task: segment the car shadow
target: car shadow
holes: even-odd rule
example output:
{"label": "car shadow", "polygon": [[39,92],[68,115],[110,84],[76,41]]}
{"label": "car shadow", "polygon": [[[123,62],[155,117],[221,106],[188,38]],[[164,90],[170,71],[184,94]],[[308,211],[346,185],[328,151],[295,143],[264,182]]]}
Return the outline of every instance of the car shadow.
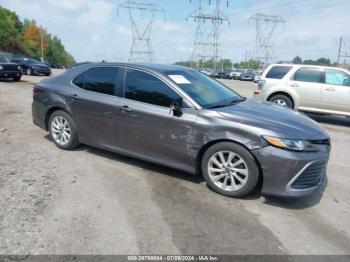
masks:
{"label": "car shadow", "polygon": [[[130,165],[153,172],[182,180],[188,181],[192,183],[199,184],[205,181],[203,177],[199,174],[192,174],[181,171],[156,164],[137,159],[101,149],[81,144],[81,145],[69,151],[83,151],[105,158],[125,164]],[[261,194],[262,184],[263,184],[261,179],[252,193],[240,199],[246,201],[256,200],[264,197],[265,199],[264,204],[287,209],[304,209],[309,208],[318,204],[322,197],[328,181],[326,176],[324,185],[316,192],[308,196],[295,198],[285,198],[269,196],[265,196]],[[50,136],[46,134],[45,138],[51,142]]]}
{"label": "car shadow", "polygon": [[[95,155],[101,157],[105,158],[125,164],[134,166],[138,168],[145,169],[149,171],[158,173],[179,179],[188,181],[197,184],[202,183],[204,180],[201,175],[192,174],[166,167],[141,160],[119,154],[114,152],[110,152],[105,150],[92,147],[82,144],[76,148],[69,151],[84,151]],[[52,142],[49,135],[46,135],[44,138]]]}
{"label": "car shadow", "polygon": [[339,126],[350,127],[350,118],[348,117],[337,116],[331,115],[323,115],[317,114],[307,113],[307,117],[308,116],[316,121],[320,123],[336,125]]}
{"label": "car shadow", "polygon": [[294,209],[292,210],[304,209],[309,208],[318,204],[321,200],[323,196],[324,192],[325,189],[328,183],[328,179],[326,175],[325,181],[322,187],[316,192],[310,195],[302,197],[290,198],[284,198],[269,196],[264,196],[265,199],[264,204],[287,209]]}

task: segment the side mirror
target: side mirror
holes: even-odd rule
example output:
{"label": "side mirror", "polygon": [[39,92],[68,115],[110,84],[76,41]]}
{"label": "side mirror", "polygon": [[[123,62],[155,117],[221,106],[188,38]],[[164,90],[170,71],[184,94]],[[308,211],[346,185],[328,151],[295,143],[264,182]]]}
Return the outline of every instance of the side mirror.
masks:
{"label": "side mirror", "polygon": [[183,99],[181,98],[179,99],[177,99],[173,101],[172,102],[170,106],[170,110],[173,114],[173,115],[177,117],[181,117],[183,113],[182,110]]}

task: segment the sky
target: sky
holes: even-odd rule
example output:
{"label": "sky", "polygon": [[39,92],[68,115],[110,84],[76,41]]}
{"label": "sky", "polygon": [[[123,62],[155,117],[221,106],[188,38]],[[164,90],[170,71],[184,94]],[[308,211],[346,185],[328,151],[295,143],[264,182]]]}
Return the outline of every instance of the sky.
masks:
{"label": "sky", "polygon": [[[304,59],[316,59],[320,57],[326,57],[336,61],[340,36],[344,39],[343,50],[350,53],[350,0],[234,0],[230,0],[227,7],[226,0],[221,0],[221,11],[230,19],[230,24],[221,24],[220,29],[220,55],[236,62],[244,60],[246,51],[255,51],[256,25],[248,18],[257,13],[281,16],[286,22],[276,28],[276,32],[272,39],[275,61],[291,61],[297,54]],[[126,9],[117,9],[118,5],[126,1],[120,0],[0,0],[0,5],[17,13],[21,19],[34,19],[51,33],[58,36],[62,41],[68,51],[74,56],[77,61],[96,61],[100,60],[113,61],[128,60],[132,37],[128,12]],[[155,16],[152,31],[152,43],[154,54],[154,61],[162,63],[172,63],[178,61],[188,60],[192,53],[196,24],[193,20],[185,18],[198,7],[198,0],[152,0],[165,10],[166,18],[160,14]],[[211,10],[215,1],[202,0],[205,8]],[[141,20],[148,17],[136,12],[135,19]]]}

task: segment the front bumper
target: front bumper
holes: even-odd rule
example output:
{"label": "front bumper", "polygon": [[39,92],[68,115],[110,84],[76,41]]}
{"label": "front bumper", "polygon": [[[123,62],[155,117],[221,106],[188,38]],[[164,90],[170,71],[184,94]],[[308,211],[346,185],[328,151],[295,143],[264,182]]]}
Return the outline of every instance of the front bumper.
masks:
{"label": "front bumper", "polygon": [[283,150],[272,146],[269,146],[252,151],[254,155],[259,162],[262,170],[263,178],[262,194],[269,195],[287,197],[296,197],[310,194],[320,189],[325,182],[326,174],[326,167],[328,162],[330,151],[330,145],[317,145],[319,152],[296,152]]}
{"label": "front bumper", "polygon": [[47,68],[33,68],[33,73],[36,74],[40,74],[47,75],[51,74],[51,70]]}
{"label": "front bumper", "polygon": [[22,72],[20,71],[0,71],[0,78],[15,78],[20,77],[22,76]]}

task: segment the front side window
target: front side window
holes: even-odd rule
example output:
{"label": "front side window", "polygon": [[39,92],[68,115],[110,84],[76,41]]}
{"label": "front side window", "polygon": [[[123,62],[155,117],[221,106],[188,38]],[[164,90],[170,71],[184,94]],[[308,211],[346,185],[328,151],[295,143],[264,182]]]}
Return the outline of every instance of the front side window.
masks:
{"label": "front side window", "polygon": [[159,106],[166,107],[170,107],[172,102],[181,98],[182,97],[161,80],[154,76],[144,72],[136,70],[128,70],[126,74],[125,85],[125,98],[142,102]]}
{"label": "front side window", "polygon": [[105,94],[111,95],[115,95],[115,86],[118,73],[118,67],[95,67],[97,68],[92,68],[84,72],[78,76],[72,82],[79,87],[89,91]]}
{"label": "front side window", "polygon": [[166,73],[171,80],[175,82],[178,86],[203,108],[208,108],[223,107],[242,100],[240,96],[229,88],[217,81],[195,70],[189,70],[170,71]]}
{"label": "front side window", "polygon": [[294,76],[294,80],[297,81],[305,82],[322,83],[324,82],[324,75],[323,71],[317,69],[311,68],[301,68],[295,72]]}
{"label": "front side window", "polygon": [[292,67],[288,66],[273,66],[266,75],[266,78],[273,79],[281,79],[290,71]]}
{"label": "front side window", "polygon": [[350,80],[349,78],[350,76],[344,72],[336,70],[326,70],[325,81],[326,84],[334,85],[338,85],[349,86]]}

